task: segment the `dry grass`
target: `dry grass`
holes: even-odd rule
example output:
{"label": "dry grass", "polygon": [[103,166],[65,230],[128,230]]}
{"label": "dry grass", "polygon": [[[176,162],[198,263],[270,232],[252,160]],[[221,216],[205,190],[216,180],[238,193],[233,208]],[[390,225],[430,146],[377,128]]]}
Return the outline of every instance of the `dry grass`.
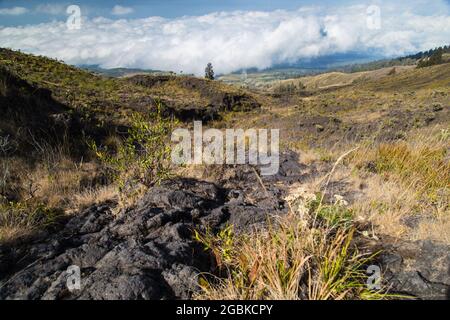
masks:
{"label": "dry grass", "polygon": [[[333,207],[342,213],[342,204],[324,205],[319,209],[317,205],[318,198],[302,189],[295,190],[287,199],[292,211],[286,216],[277,218],[276,223],[270,223],[268,228],[257,230],[249,234],[235,235],[231,226],[214,235],[209,232],[196,234],[196,239],[215,255],[219,269],[225,274],[225,278],[211,278],[208,274],[200,281],[202,292],[194,298],[198,299],[235,299],[239,300],[256,299],[296,300],[301,299],[323,300],[332,299],[379,299],[385,296],[379,292],[373,292],[366,289],[364,267],[373,256],[360,253],[353,242],[354,228],[347,224],[329,224],[325,217]],[[321,217],[314,226],[310,224],[314,216]]]}
{"label": "dry grass", "polygon": [[353,204],[354,211],[358,213],[358,219],[372,222],[376,227],[376,232],[382,234],[389,235],[395,238],[413,240],[422,240],[429,239],[439,241],[450,244],[450,239],[449,235],[446,231],[450,225],[450,217],[448,209],[448,202],[443,198],[439,198],[436,203],[429,200],[424,200],[421,194],[417,193],[416,189],[405,187],[401,181],[392,179],[386,181],[386,179],[377,175],[369,175],[363,180],[366,185],[366,189],[363,197]]}
{"label": "dry grass", "polygon": [[346,172],[351,172],[355,167],[357,175],[346,174],[354,181],[363,181],[364,187],[364,196],[353,204],[354,211],[358,213],[358,218],[364,220],[372,222],[376,227],[376,232],[399,238],[411,240],[419,240],[430,239],[449,243],[448,228],[450,224],[449,204],[450,196],[450,177],[449,142],[448,131],[438,128],[412,133],[407,140],[366,146],[360,149],[347,164]]}
{"label": "dry grass", "polygon": [[300,299],[345,299],[382,298],[381,294],[366,290],[363,266],[368,260],[368,255],[360,254],[352,243],[353,235],[353,229],[343,229],[309,228],[304,220],[295,215],[289,215],[267,230],[260,230],[248,235],[237,237],[232,234],[227,238],[210,238],[204,235],[199,238],[212,249],[222,269],[226,271],[226,279],[201,280],[202,291],[195,299],[274,299],[278,300],[283,299],[293,300]]}
{"label": "dry grass", "polygon": [[448,129],[442,129],[438,130],[426,130],[419,133],[411,134],[406,141],[402,141],[372,145],[361,149],[359,153],[351,160],[360,168],[365,167],[382,176],[387,180],[392,179],[398,179],[405,185],[416,189],[418,193],[425,193],[431,197],[435,196],[439,191],[443,192],[448,191],[450,178],[450,163],[449,159],[450,137]]}
{"label": "dry grass", "polygon": [[368,165],[377,173],[383,176],[387,179],[398,179],[406,185],[416,189],[417,193],[421,194],[425,193],[432,198],[436,198],[438,192],[444,192],[449,187],[450,175],[450,163],[446,160],[448,144],[443,142],[433,142],[425,140],[417,140],[412,142],[384,143],[373,149],[367,149],[363,151],[364,162],[371,161]]}
{"label": "dry grass", "polygon": [[25,174],[21,177],[22,183],[22,190],[21,199],[38,199],[43,202],[52,207],[65,207],[71,203],[73,198],[82,193],[87,189],[91,188],[90,183],[95,176],[96,172],[100,167],[94,163],[75,163],[67,157],[62,157],[54,162],[51,166],[43,165],[39,165],[32,169],[24,170]]}
{"label": "dry grass", "polygon": [[376,233],[386,234],[396,238],[407,237],[409,231],[407,226],[402,222],[405,217],[411,214],[413,208],[417,203],[414,194],[406,190],[404,190],[395,182],[384,181],[380,176],[370,176],[365,179],[366,188],[364,197],[353,204],[354,211],[358,213],[357,219],[361,221],[368,221],[376,225]]}
{"label": "dry grass", "polygon": [[45,204],[28,201],[29,202],[13,203],[6,203],[0,204],[0,243],[13,241],[20,237],[26,236],[37,230],[45,227],[54,224],[63,213],[64,211],[47,207]]}
{"label": "dry grass", "polygon": [[71,200],[71,207],[77,210],[86,208],[90,206],[95,204],[99,204],[111,200],[118,200],[118,191],[116,186],[112,185],[102,187],[94,188],[89,188],[77,194],[75,194]]}
{"label": "dry grass", "polygon": [[410,240],[416,240],[429,239],[439,241],[444,243],[450,245],[450,232],[449,234],[450,226],[450,217],[447,211],[445,214],[434,216],[426,220],[422,221],[418,224],[417,228],[411,232]]}
{"label": "dry grass", "polygon": [[0,242],[8,242],[29,235],[56,222],[56,218],[63,215],[68,209],[79,210],[89,205],[89,201],[93,204],[113,194],[108,188],[103,188],[93,191],[91,185],[94,177],[99,168],[95,163],[76,163],[66,156],[62,148],[49,148],[41,145],[42,149],[38,148],[40,160],[36,165],[21,158],[15,157],[4,157],[0,159],[0,193],[6,196],[0,196]]}

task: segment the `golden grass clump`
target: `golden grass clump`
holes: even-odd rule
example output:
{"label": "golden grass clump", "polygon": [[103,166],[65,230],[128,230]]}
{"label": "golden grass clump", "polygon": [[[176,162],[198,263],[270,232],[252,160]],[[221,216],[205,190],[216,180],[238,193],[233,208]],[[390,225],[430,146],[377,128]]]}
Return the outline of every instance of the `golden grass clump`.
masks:
{"label": "golden grass clump", "polygon": [[374,223],[378,232],[394,237],[411,240],[421,240],[428,239],[450,243],[449,233],[444,231],[450,224],[449,206],[450,196],[450,186],[449,135],[446,129],[438,128],[438,130],[430,130],[420,131],[410,135],[406,140],[370,145],[362,148],[354,154],[348,165],[350,171],[353,165],[359,170],[355,171],[361,178],[365,187],[363,196],[354,203],[352,207],[359,217]]}
{"label": "golden grass clump", "polygon": [[239,237],[231,233],[225,241],[219,240],[210,235],[198,235],[198,239],[204,243],[208,243],[207,247],[213,251],[221,268],[226,274],[225,278],[216,278],[207,281],[205,276],[200,282],[202,292],[194,298],[198,299],[235,299],[239,300],[256,299],[296,300],[301,299],[351,299],[382,298],[381,294],[368,291],[365,284],[366,277],[363,267],[368,260],[369,256],[359,253],[352,244],[353,234],[353,229],[340,229],[336,230],[308,228],[303,220],[299,220],[296,216],[291,215],[280,220],[276,228],[257,231],[247,235]]}
{"label": "golden grass clump", "polygon": [[0,243],[12,241],[20,237],[28,235],[32,232],[56,223],[59,217],[63,216],[63,211],[58,209],[51,208],[45,205],[45,204],[28,201],[29,202],[14,203],[12,202],[0,204]]}
{"label": "golden grass clump", "polygon": [[429,200],[436,200],[439,196],[448,195],[450,178],[449,143],[449,138],[444,129],[440,133],[432,135],[433,134],[415,136],[405,141],[399,141],[387,143],[382,143],[376,146],[371,146],[361,149],[354,158],[353,161],[357,167],[361,168],[365,167],[391,181],[396,180],[405,187],[415,189],[418,195],[424,194],[429,197]]}
{"label": "golden grass clump", "polygon": [[[256,299],[296,300],[311,299],[374,299],[383,298],[383,294],[367,290],[364,267],[374,255],[360,253],[353,242],[354,228],[350,226],[332,226],[323,220],[315,225],[311,225],[312,216],[317,214],[315,209],[294,197],[289,197],[291,211],[287,216],[278,217],[274,223],[269,223],[268,227],[245,234],[235,235],[231,225],[215,235],[210,232],[196,232],[196,239],[214,254],[219,269],[224,276],[220,278],[202,275],[200,280],[201,292],[194,297],[198,299],[235,299],[239,300]],[[314,196],[307,197],[303,199],[318,199]]]}

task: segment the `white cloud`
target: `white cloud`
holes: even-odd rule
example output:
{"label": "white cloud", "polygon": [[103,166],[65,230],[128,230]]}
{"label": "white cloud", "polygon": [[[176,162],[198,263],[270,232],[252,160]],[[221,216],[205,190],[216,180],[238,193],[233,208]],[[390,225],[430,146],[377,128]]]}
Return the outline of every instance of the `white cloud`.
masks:
{"label": "white cloud", "polygon": [[27,9],[23,7],[14,7],[10,8],[4,8],[0,9],[0,15],[20,15],[24,14],[28,12],[28,9]]}
{"label": "white cloud", "polygon": [[112,10],[112,14],[115,15],[126,15],[132,13],[133,13],[134,9],[130,7],[126,7],[119,5],[115,5]]}
{"label": "white cloud", "polygon": [[416,10],[422,0],[411,0],[405,4],[393,3],[381,4],[381,29],[374,30],[367,27],[366,6],[350,6],[325,9],[321,8],[304,8],[293,11],[280,10],[269,12],[244,11],[211,13],[207,15],[166,19],[159,17],[151,17],[144,19],[116,20],[97,18],[84,20],[80,30],[68,30],[64,21],[28,26],[0,28],[0,43],[4,46],[58,58],[73,64],[98,64],[105,68],[116,67],[133,67],[179,71],[186,73],[202,74],[206,63],[211,61],[217,73],[225,73],[245,68],[266,68],[278,63],[294,62],[299,60],[337,53],[374,51],[389,56],[424,50],[449,43],[450,35],[450,8],[448,3],[438,0],[425,4],[428,14]]}

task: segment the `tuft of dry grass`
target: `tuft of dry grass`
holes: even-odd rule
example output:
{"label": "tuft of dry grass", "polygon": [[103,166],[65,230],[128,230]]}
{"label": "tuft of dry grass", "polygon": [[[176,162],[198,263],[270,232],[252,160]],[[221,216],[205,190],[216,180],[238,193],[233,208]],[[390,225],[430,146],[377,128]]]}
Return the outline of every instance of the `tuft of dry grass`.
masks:
{"label": "tuft of dry grass", "polygon": [[26,236],[39,229],[44,228],[53,224],[63,215],[63,211],[58,209],[51,208],[41,203],[37,203],[29,200],[28,202],[14,203],[13,202],[0,204],[0,243],[12,241],[20,237]]}
{"label": "tuft of dry grass", "polygon": [[302,192],[288,199],[291,206],[291,213],[283,217],[279,217],[276,223],[269,223],[269,227],[247,234],[235,235],[231,226],[215,235],[209,232],[196,233],[196,239],[215,255],[218,266],[224,277],[219,278],[203,275],[200,282],[202,291],[194,298],[199,299],[230,299],[234,300],[261,299],[291,300],[304,299],[377,299],[385,297],[379,292],[372,292],[367,289],[365,282],[367,278],[363,268],[371,259],[373,255],[360,253],[353,242],[354,227],[332,227],[327,223],[320,223],[315,226],[309,224],[316,210],[305,204],[306,199],[316,198]]}
{"label": "tuft of dry grass", "polygon": [[106,201],[113,200],[118,200],[118,191],[116,186],[112,185],[102,187],[94,188],[89,188],[77,194],[75,194],[71,200],[71,207],[77,209],[84,209],[92,205],[102,203]]}
{"label": "tuft of dry grass", "polygon": [[410,136],[406,141],[399,141],[377,145],[367,146],[357,153],[350,162],[350,168],[353,163],[363,176],[366,187],[364,196],[352,206],[362,219],[367,219],[375,224],[379,232],[396,237],[412,240],[430,239],[450,243],[448,233],[444,231],[450,224],[449,204],[450,198],[450,180],[449,137],[445,130],[436,131],[428,130]]}
{"label": "tuft of dry grass", "polygon": [[[235,299],[239,300],[256,299],[296,300],[301,299],[350,299],[381,298],[383,294],[367,291],[365,284],[366,277],[363,268],[371,256],[360,254],[352,243],[353,229],[342,229],[334,230],[330,229],[308,228],[304,221],[291,214],[269,230],[261,230],[242,237],[231,235],[229,240],[213,244],[211,248],[216,255],[222,269],[226,274],[225,278],[215,278],[208,281],[207,275],[199,282],[203,291],[194,298],[199,299]],[[225,250],[223,246],[227,243],[229,248]]]}
{"label": "tuft of dry grass", "polygon": [[[89,205],[89,201],[93,204],[112,194],[107,187],[91,190],[94,177],[100,166],[94,163],[75,163],[70,157],[66,156],[66,152],[62,147],[54,148],[44,143],[37,144],[36,141],[35,146],[39,161],[34,164],[15,156],[8,157],[5,153],[0,159],[0,242],[9,242],[32,233],[55,223],[58,217],[63,215],[69,209],[79,209]],[[87,190],[91,191],[89,195]]]}
{"label": "tuft of dry grass", "polygon": [[362,168],[366,168],[382,176],[387,180],[397,180],[405,186],[416,190],[418,194],[424,194],[428,196],[431,201],[436,200],[440,193],[448,193],[450,185],[450,164],[448,150],[449,152],[450,140],[443,132],[435,134],[420,135],[413,137],[406,141],[399,141],[388,143],[384,143],[374,146],[370,146],[362,149],[353,159],[357,167]]}

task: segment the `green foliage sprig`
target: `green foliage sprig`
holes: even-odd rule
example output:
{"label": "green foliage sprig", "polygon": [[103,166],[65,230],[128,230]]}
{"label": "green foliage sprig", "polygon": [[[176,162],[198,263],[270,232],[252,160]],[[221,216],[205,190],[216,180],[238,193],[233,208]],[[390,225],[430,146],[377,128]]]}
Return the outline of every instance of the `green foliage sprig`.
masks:
{"label": "green foliage sprig", "polygon": [[130,118],[130,125],[127,136],[114,152],[106,147],[98,147],[96,143],[92,141],[89,144],[90,148],[94,151],[99,160],[112,172],[113,178],[117,181],[120,190],[131,189],[137,184],[141,184],[147,187],[157,184],[170,176],[171,172],[170,156],[171,156],[170,136],[173,129],[177,123],[175,119],[163,117],[161,110],[163,106],[158,102],[156,111],[149,114],[133,113]]}

